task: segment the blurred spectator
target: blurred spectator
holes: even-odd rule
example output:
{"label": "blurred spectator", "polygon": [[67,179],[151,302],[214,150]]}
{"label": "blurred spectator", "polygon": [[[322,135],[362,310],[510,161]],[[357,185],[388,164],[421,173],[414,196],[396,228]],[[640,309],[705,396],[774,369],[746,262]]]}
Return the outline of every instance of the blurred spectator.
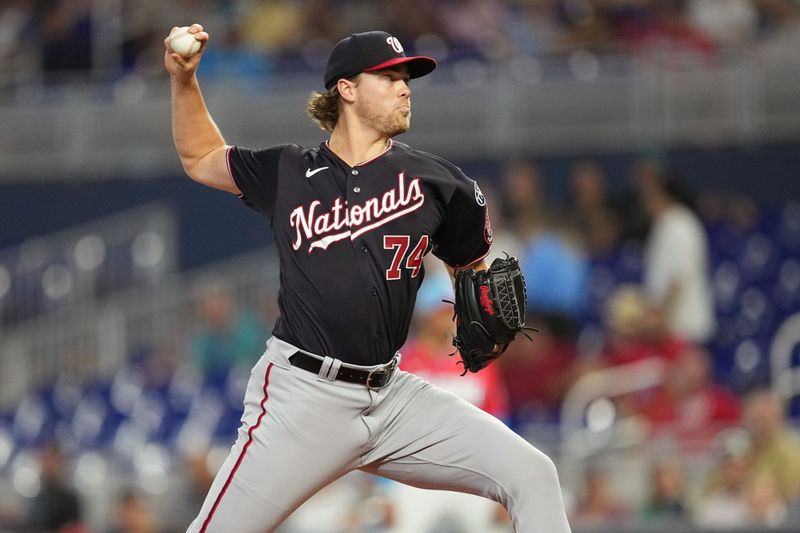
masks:
{"label": "blurred spectator", "polygon": [[607,178],[602,168],[595,161],[578,161],[569,170],[570,215],[571,221],[579,230],[585,239],[589,254],[594,258],[606,258],[618,247],[621,236],[621,229],[617,214],[612,209],[609,203]]}
{"label": "blurred spectator", "polygon": [[699,218],[685,203],[686,195],[675,180],[660,173],[641,173],[637,182],[643,207],[653,221],[646,243],[644,271],[644,283],[649,296],[665,312],[670,328],[681,337],[700,343],[709,342],[715,327],[714,303],[709,278],[709,253],[706,232]]}
{"label": "blurred spectator", "polygon": [[258,50],[273,54],[292,53],[298,50],[305,35],[303,31],[304,26],[299,2],[287,0],[257,0],[248,4],[247,9],[242,18],[244,26],[244,42]]}
{"label": "blurred spectator", "polygon": [[675,360],[687,346],[685,342],[673,335],[666,326],[663,315],[653,307],[641,289],[637,285],[623,284],[616,288],[607,301],[603,316],[607,335],[602,355],[603,363],[612,366],[635,362],[651,357],[660,358],[667,362]]}
{"label": "blurred spectator", "polygon": [[158,530],[155,517],[153,511],[144,499],[131,490],[127,490],[118,498],[115,515],[115,524],[108,533],[156,533]]}
{"label": "blurred spectator", "polygon": [[542,320],[549,322],[551,329],[562,328],[563,333],[567,335],[574,334],[576,323],[585,310],[589,268],[588,260],[580,244],[580,240],[564,226],[551,226],[541,228],[525,241],[521,265],[526,281],[529,311]]}
{"label": "blurred spectator", "polygon": [[606,176],[602,168],[596,162],[588,160],[580,160],[570,166],[568,179],[572,217],[579,221],[590,212],[608,209],[608,185]]}
{"label": "blurred spectator", "polygon": [[335,16],[328,0],[310,0],[299,3],[302,29],[304,33],[304,41],[315,39],[328,40],[332,45],[346,35],[358,31],[363,31],[363,28],[372,28],[380,26],[379,7],[372,2],[368,2],[363,0],[350,2],[337,6],[339,16]]}
{"label": "blurred spectator", "polygon": [[615,203],[615,206],[620,218],[622,237],[623,241],[632,241],[638,243],[645,243],[651,224],[651,220],[641,200],[641,196],[638,184],[646,180],[659,179],[662,173],[662,166],[658,155],[636,158],[629,166],[628,186],[622,191],[620,196]]}
{"label": "blurred spectator", "polygon": [[93,27],[94,23],[91,12],[92,4],[91,0],[56,0],[45,6],[40,6],[39,21],[39,30],[42,41],[42,55],[41,59],[43,71],[54,74],[77,73],[86,73],[92,69]]}
{"label": "blurred spectator", "polygon": [[[121,39],[121,65],[126,72],[132,71],[145,77],[160,77],[163,73],[164,39],[173,25],[181,26],[199,22],[212,34],[213,44],[208,50],[213,50],[221,44],[219,38],[228,31],[227,24],[237,28],[239,22],[220,15],[222,2],[214,0],[176,0],[169,2],[159,2],[155,0],[120,0],[122,13],[121,35],[117,35],[117,30],[112,20],[103,19],[103,6],[98,6],[97,15],[99,33]],[[112,52],[116,43],[113,37],[103,54],[109,54],[109,48]],[[105,63],[111,63],[107,58]]]}
{"label": "blurred spectator", "polygon": [[386,487],[389,482],[376,476],[355,474],[350,476],[349,481],[354,483],[352,498],[350,502],[348,515],[345,520],[348,532],[357,533],[388,533],[393,530],[396,520],[395,504],[387,494]]}
{"label": "blurred spectator", "polygon": [[509,14],[509,18],[505,23],[505,30],[515,50],[524,54],[534,55],[548,53],[554,50],[563,41],[565,29],[559,22],[557,0],[527,0],[519,2],[511,2],[513,11]]}
{"label": "blurred spectator", "polygon": [[32,69],[27,65],[34,62],[27,56],[31,55],[30,46],[26,46],[24,40],[32,37],[30,33],[32,29],[33,17],[33,12],[32,8],[33,0],[12,0],[0,4],[0,88],[11,85],[17,81],[17,76]]}
{"label": "blurred spectator", "polygon": [[[387,30],[399,39],[403,43],[411,43],[419,37],[424,36],[429,39],[433,36],[437,37],[445,44],[440,8],[437,2],[431,2],[427,0],[393,0],[395,1],[379,3],[383,11],[379,20],[368,22],[357,27],[360,28],[386,26]],[[375,2],[365,0],[356,4],[374,5]],[[363,13],[363,7],[358,5],[359,12]],[[354,20],[348,17],[347,20]]]}
{"label": "blurred spectator", "polygon": [[238,85],[249,85],[251,89],[256,90],[263,88],[263,81],[271,66],[268,56],[257,51],[253,46],[249,46],[244,43],[242,28],[235,24],[230,24],[223,31],[221,35],[217,35],[213,46],[209,47],[204,53],[203,61],[200,68],[200,75],[222,81],[230,81]]}
{"label": "blurred spectator", "polygon": [[741,430],[732,430],[720,434],[718,438],[717,462],[710,474],[695,503],[693,511],[693,520],[698,526],[706,528],[734,528],[746,523],[748,513],[746,496],[747,484],[752,468],[752,446],[749,436]]}
{"label": "blurred spectator", "polygon": [[760,222],[760,213],[759,208],[753,199],[741,193],[730,191],[708,191],[699,195],[697,199],[697,208],[704,222],[712,227],[717,226],[724,226],[731,231],[735,231],[740,238],[756,231]]}
{"label": "blurred spectator", "polygon": [[703,29],[694,25],[687,15],[687,0],[652,0],[650,23],[645,26],[645,31],[637,36],[632,43],[634,49],[656,59],[667,67],[692,67],[705,64],[715,52],[714,42]]}
{"label": "blurred spectator", "polygon": [[301,511],[293,513],[279,530],[294,533],[389,533],[393,531],[408,530],[397,526],[398,518],[397,502],[392,493],[404,486],[361,471],[353,471],[334,481],[312,497],[301,507]]}
{"label": "blurred spectator", "polygon": [[499,41],[504,31],[503,26],[506,16],[507,5],[499,0],[447,0],[438,3],[444,34],[456,47],[486,51]]}
{"label": "blurred spectator", "polygon": [[526,279],[528,294],[528,308],[542,319],[552,322],[549,326],[573,333],[574,321],[579,317],[586,303],[586,286],[588,279],[588,263],[580,244],[580,238],[558,219],[547,207],[539,167],[530,161],[518,160],[509,162],[506,166],[502,180],[502,185],[504,216],[510,228],[519,235],[523,246],[520,262]]}
{"label": "blurred spectator", "polygon": [[454,393],[487,412],[502,420],[508,419],[508,402],[506,390],[501,379],[499,367],[495,364],[490,365],[479,373],[462,376],[463,367],[456,365],[457,357],[448,357],[455,349],[452,344],[455,325],[453,319],[453,308],[451,304],[442,302],[442,299],[453,300],[452,284],[449,276],[443,268],[430,268],[426,265],[427,274],[423,285],[418,294],[415,315],[416,333],[406,344],[402,350],[402,360],[401,367],[444,389]]}
{"label": "blurred spectator", "polygon": [[192,362],[202,371],[206,379],[216,383],[226,378],[229,370],[237,366],[248,368],[263,354],[267,335],[264,324],[252,311],[240,309],[231,288],[222,283],[214,282],[207,287],[198,306],[197,314],[201,324],[200,329],[190,341],[190,354]]}
{"label": "blurred spectator", "polygon": [[[685,342],[671,334],[666,326],[662,315],[650,303],[640,288],[630,284],[624,284],[617,287],[607,300],[603,315],[606,336],[599,359],[581,359],[577,366],[575,374],[582,374],[601,367],[624,365],[652,359],[657,360],[668,366],[688,346]],[[616,409],[624,415],[639,415],[648,401],[648,390],[634,393],[620,395],[615,398]]]}
{"label": "blurred spectator", "polygon": [[215,473],[209,467],[208,453],[204,452],[187,450],[183,455],[183,459],[190,483],[191,496],[197,505],[193,508],[196,509],[201,507],[204,499],[213,482]]}
{"label": "blurred spectator", "polygon": [[[800,496],[800,438],[785,422],[782,401],[772,390],[759,390],[749,394],[745,401],[743,423],[751,438],[753,449],[753,469],[756,474],[765,473],[775,479],[777,490],[784,502],[791,502]],[[760,487],[759,492],[769,492],[769,487]]]}
{"label": "blurred spectator", "polygon": [[786,523],[788,512],[787,502],[783,498],[777,481],[768,471],[758,472],[751,482],[746,495],[746,499],[748,511],[748,523],[755,526],[762,525],[771,528],[778,527]]}
{"label": "blurred spectator", "polygon": [[784,426],[780,400],[772,391],[760,390],[747,396],[743,421],[745,430],[734,430],[722,434],[719,464],[709,477],[706,487],[695,508],[695,522],[704,527],[766,526],[775,527],[784,524],[788,520],[791,504],[795,503],[800,492],[800,439]]}
{"label": "blurred spectator", "polygon": [[667,370],[665,381],[645,404],[644,413],[651,424],[653,432],[657,434],[663,432],[678,437],[680,444],[695,450],[705,450],[721,427],[731,426],[739,422],[741,411],[738,400],[734,394],[726,388],[712,382],[710,355],[700,348],[687,347],[671,363]]}
{"label": "blurred spectator", "polygon": [[556,336],[546,325],[536,324],[541,331],[532,333],[533,343],[521,338],[511,344],[506,352],[495,364],[501,370],[503,383],[507,387],[514,428],[529,422],[551,422],[557,418],[562,399],[574,377],[573,366],[575,362],[577,349],[574,338]]}
{"label": "blurred spectator", "polygon": [[502,214],[511,230],[524,239],[537,227],[541,225],[542,221],[547,215],[546,200],[544,196],[542,180],[539,167],[530,161],[520,160],[507,162],[502,177]]}
{"label": "blurred spectator", "polygon": [[608,473],[600,467],[590,467],[585,474],[583,490],[576,509],[570,519],[570,525],[583,527],[592,526],[604,526],[619,525],[630,516],[630,511],[619,500],[615,494]]}
{"label": "blurred spectator", "polygon": [[649,499],[643,510],[643,515],[646,521],[661,522],[673,522],[686,520],[686,510],[685,493],[686,487],[683,467],[679,461],[673,458],[659,461],[653,468],[651,472]]}
{"label": "blurred spectator", "polygon": [[774,32],[788,28],[797,27],[798,21],[800,21],[800,6],[795,0],[755,0],[759,11],[759,23],[762,33],[770,37]]}
{"label": "blurred spectator", "polygon": [[[631,50],[648,54],[669,66],[690,66],[708,61],[717,47],[749,43],[759,37],[772,38],[779,30],[792,29],[800,17],[800,10],[794,0],[449,0],[437,3],[430,0],[397,0],[388,4],[363,0],[309,0],[249,1],[181,0],[170,2],[122,0],[115,4],[82,0],[14,0],[0,3],[0,69],[30,76],[26,64],[36,63],[39,70],[62,77],[67,73],[84,77],[89,71],[117,73],[117,67],[147,75],[160,63],[161,42],[171,26],[200,22],[216,36],[240,32],[244,38],[226,52],[238,71],[260,57],[269,65],[291,69],[315,63],[314,53],[325,42],[333,42],[354,31],[380,27],[394,34],[410,48],[432,45],[443,53],[437,55],[443,60],[457,60],[468,54],[499,61],[515,53],[542,55],[586,51],[603,54]],[[116,27],[114,5],[118,5],[124,22],[119,32]],[[31,61],[26,50],[41,56]]]}
{"label": "blurred spectator", "polygon": [[751,41],[756,34],[758,19],[758,13],[753,1],[749,0],[690,0],[688,7],[688,17],[692,24],[703,31],[720,45],[733,46],[745,44]]}
{"label": "blurred spectator", "polygon": [[40,490],[31,503],[27,525],[31,531],[58,531],[68,528],[72,528],[76,531],[80,530],[82,517],[81,501],[75,488],[67,481],[65,473],[65,457],[58,444],[52,442],[44,445],[39,451],[40,474]]}
{"label": "blurred spectator", "polygon": [[561,19],[567,30],[566,34],[563,40],[563,45],[566,50],[581,49],[587,49],[597,52],[610,52],[615,46],[612,29],[600,2],[594,2],[590,0],[573,0],[559,3]]}

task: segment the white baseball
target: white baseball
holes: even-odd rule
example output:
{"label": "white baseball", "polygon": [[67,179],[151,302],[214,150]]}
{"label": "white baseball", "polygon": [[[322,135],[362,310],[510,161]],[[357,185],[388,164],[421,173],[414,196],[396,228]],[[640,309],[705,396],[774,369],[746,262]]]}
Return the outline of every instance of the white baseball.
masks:
{"label": "white baseball", "polygon": [[184,57],[187,58],[195,54],[199,51],[201,44],[195,37],[195,34],[189,33],[189,27],[187,26],[176,28],[169,36],[169,45],[170,49]]}

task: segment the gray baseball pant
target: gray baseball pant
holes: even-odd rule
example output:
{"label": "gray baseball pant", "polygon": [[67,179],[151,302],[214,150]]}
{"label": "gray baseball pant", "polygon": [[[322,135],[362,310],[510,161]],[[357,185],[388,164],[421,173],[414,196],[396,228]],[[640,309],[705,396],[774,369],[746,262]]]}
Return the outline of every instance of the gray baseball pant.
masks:
{"label": "gray baseball pant", "polygon": [[[252,370],[244,401],[244,412],[236,443],[218,473],[199,513],[187,532],[272,532],[300,505],[326,485],[355,468],[420,488],[456,491],[483,496],[503,504],[511,516],[516,533],[570,533],[555,465],[550,459],[495,418],[449,392],[444,391],[407,372],[397,370],[388,386],[373,391],[363,385],[329,380],[292,366],[288,359],[298,348],[274,337],[267,342],[267,350]],[[320,374],[324,375],[327,368],[324,364]]]}

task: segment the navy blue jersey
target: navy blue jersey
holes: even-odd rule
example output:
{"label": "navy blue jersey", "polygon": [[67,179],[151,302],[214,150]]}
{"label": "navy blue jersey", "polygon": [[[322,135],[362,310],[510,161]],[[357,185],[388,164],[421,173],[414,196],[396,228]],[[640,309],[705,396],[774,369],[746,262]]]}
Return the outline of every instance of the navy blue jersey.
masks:
{"label": "navy blue jersey", "polygon": [[228,152],[229,170],[246,204],[262,213],[270,222],[280,261],[280,287],[278,297],[280,316],[272,334],[307,351],[337,358],[352,364],[371,365],[386,363],[406,340],[417,293],[424,276],[423,257],[430,251],[453,267],[466,266],[487,256],[491,242],[491,229],[484,198],[476,182],[465,176],[459,168],[436,156],[412,149],[394,141],[381,156],[351,167],[330,150],[326,142],[311,150],[292,144],[257,150],[231,146]]}

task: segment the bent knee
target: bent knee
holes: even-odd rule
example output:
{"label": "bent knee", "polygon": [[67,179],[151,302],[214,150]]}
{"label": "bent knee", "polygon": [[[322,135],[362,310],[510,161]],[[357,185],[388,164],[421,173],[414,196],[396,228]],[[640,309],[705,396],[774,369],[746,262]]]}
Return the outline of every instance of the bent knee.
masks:
{"label": "bent knee", "polygon": [[560,487],[556,466],[554,462],[549,456],[537,449],[531,446],[530,450],[519,461],[515,468],[514,485],[528,486],[532,484],[537,486]]}

